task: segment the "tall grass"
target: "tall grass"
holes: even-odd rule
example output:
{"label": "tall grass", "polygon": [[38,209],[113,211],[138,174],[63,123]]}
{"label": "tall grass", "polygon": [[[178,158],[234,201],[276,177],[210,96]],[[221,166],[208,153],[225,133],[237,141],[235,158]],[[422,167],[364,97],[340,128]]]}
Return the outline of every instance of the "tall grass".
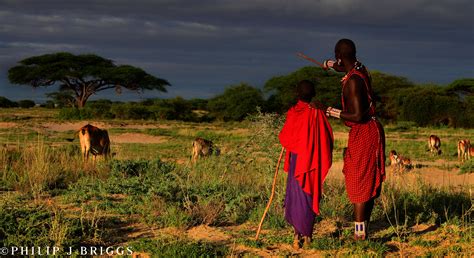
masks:
{"label": "tall grass", "polygon": [[72,216],[57,206],[44,204],[27,203],[19,200],[13,195],[9,196],[2,196],[0,203],[0,245],[7,247],[10,246],[19,246],[39,247],[54,246],[61,249],[64,247],[75,247],[82,244],[89,244],[98,239],[95,233],[103,226],[97,222],[97,218],[88,214],[81,214],[81,216]]}
{"label": "tall grass", "polygon": [[35,143],[26,142],[14,147],[3,147],[0,151],[0,163],[2,184],[6,189],[15,190],[28,193],[38,198],[43,193],[49,190],[66,188],[68,184],[73,183],[89,169],[81,161],[78,147],[72,145],[68,145],[57,147],[53,147],[45,143],[44,138],[39,134]]}

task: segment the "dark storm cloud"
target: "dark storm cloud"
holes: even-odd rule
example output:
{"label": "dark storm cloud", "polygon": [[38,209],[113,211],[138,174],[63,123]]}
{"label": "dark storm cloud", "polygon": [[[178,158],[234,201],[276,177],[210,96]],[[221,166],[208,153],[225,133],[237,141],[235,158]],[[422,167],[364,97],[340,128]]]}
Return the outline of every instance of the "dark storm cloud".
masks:
{"label": "dark storm cloud", "polygon": [[[340,37],[350,37],[357,43],[359,56],[370,68],[409,77],[413,81],[447,83],[459,77],[473,77],[474,57],[473,45],[474,37],[472,22],[473,5],[471,1],[375,1],[315,0],[285,1],[271,0],[209,1],[123,1],[119,0],[99,1],[0,1],[0,95],[18,99],[17,92],[11,90],[20,87],[8,85],[5,72],[19,60],[29,56],[60,51],[79,53],[95,53],[122,63],[136,65],[157,76],[166,78],[173,84],[167,95],[156,93],[139,96],[130,94],[125,97],[163,96],[208,97],[222,91],[225,86],[245,81],[259,87],[272,76],[287,73],[309,63],[296,58],[294,52],[302,51],[321,59],[333,56],[333,45]],[[40,89],[34,97],[44,94]],[[22,86],[22,97],[27,97]]]}

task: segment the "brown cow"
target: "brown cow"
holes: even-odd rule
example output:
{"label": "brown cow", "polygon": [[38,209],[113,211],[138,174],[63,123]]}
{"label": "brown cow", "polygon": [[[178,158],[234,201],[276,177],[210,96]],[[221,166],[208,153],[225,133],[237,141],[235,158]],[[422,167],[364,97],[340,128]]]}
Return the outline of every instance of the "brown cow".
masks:
{"label": "brown cow", "polygon": [[470,140],[465,139],[458,141],[458,158],[461,162],[465,162],[463,161],[470,159],[471,154],[470,153],[471,146],[470,141]]}
{"label": "brown cow", "polygon": [[429,149],[432,154],[436,153],[436,154],[440,155],[442,153],[440,148],[441,146],[441,142],[439,137],[435,135],[430,135],[428,145],[429,143]]}
{"label": "brown cow", "polygon": [[81,146],[81,151],[83,156],[83,160],[87,161],[89,157],[90,152],[93,156],[93,160],[95,161],[97,155],[103,155],[107,161],[110,156],[110,142],[107,130],[97,128],[97,127],[88,124],[80,128],[78,132]]}
{"label": "brown cow", "polygon": [[394,150],[391,150],[389,156],[391,164],[392,167],[394,172],[403,172],[407,169],[411,169],[413,167],[410,159],[397,154],[398,153]]}
{"label": "brown cow", "polygon": [[194,164],[197,161],[198,157],[204,157],[209,156],[214,153],[216,154],[214,155],[218,155],[220,154],[220,150],[216,147],[212,141],[198,137],[193,141],[192,160]]}

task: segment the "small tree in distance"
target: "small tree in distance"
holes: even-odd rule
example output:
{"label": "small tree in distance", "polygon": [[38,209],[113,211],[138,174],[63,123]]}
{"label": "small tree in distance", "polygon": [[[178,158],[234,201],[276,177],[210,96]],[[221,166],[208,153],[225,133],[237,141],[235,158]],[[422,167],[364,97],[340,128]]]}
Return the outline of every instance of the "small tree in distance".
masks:
{"label": "small tree in distance", "polygon": [[70,91],[74,92],[74,97],[79,108],[85,107],[84,106],[91,95],[104,90],[113,89],[120,93],[123,88],[134,91],[149,90],[158,90],[166,93],[166,86],[170,86],[169,82],[163,79],[155,77],[136,67],[128,65],[115,65],[111,60],[92,54],[74,55],[70,53],[60,52],[61,53],[48,54],[27,58],[19,62],[20,65],[10,68],[8,72],[9,81],[14,84],[20,84],[29,85],[33,87],[47,87],[59,83],[59,91]]}
{"label": "small tree in distance", "polygon": [[10,100],[9,99],[2,96],[0,96],[0,108],[5,108],[18,107],[18,103],[15,102]]}
{"label": "small tree in distance", "polygon": [[52,99],[53,103],[59,106],[60,107],[76,107],[77,103],[73,92],[69,90],[65,90],[61,91],[55,92],[45,94],[47,97]]}
{"label": "small tree in distance", "polygon": [[249,114],[255,113],[257,111],[256,107],[264,104],[263,94],[260,90],[242,82],[241,84],[228,87],[223,93],[209,100],[208,105],[209,111],[217,118],[226,121],[241,121]]}
{"label": "small tree in distance", "polygon": [[36,105],[34,101],[32,100],[21,100],[19,101],[18,102],[18,106],[21,108],[31,108],[35,106]]}

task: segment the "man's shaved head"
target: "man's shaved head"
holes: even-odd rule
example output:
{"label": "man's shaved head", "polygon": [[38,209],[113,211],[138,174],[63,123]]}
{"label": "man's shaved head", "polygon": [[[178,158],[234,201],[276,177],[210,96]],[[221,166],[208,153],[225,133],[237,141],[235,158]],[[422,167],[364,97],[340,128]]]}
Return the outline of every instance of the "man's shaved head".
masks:
{"label": "man's shaved head", "polygon": [[336,58],[347,59],[356,59],[356,49],[355,45],[353,41],[349,39],[342,39],[337,42],[335,49]]}
{"label": "man's shaved head", "polygon": [[299,82],[297,86],[297,94],[298,100],[300,100],[306,102],[310,102],[312,98],[316,95],[315,90],[314,84],[311,81],[307,80],[303,80]]}

